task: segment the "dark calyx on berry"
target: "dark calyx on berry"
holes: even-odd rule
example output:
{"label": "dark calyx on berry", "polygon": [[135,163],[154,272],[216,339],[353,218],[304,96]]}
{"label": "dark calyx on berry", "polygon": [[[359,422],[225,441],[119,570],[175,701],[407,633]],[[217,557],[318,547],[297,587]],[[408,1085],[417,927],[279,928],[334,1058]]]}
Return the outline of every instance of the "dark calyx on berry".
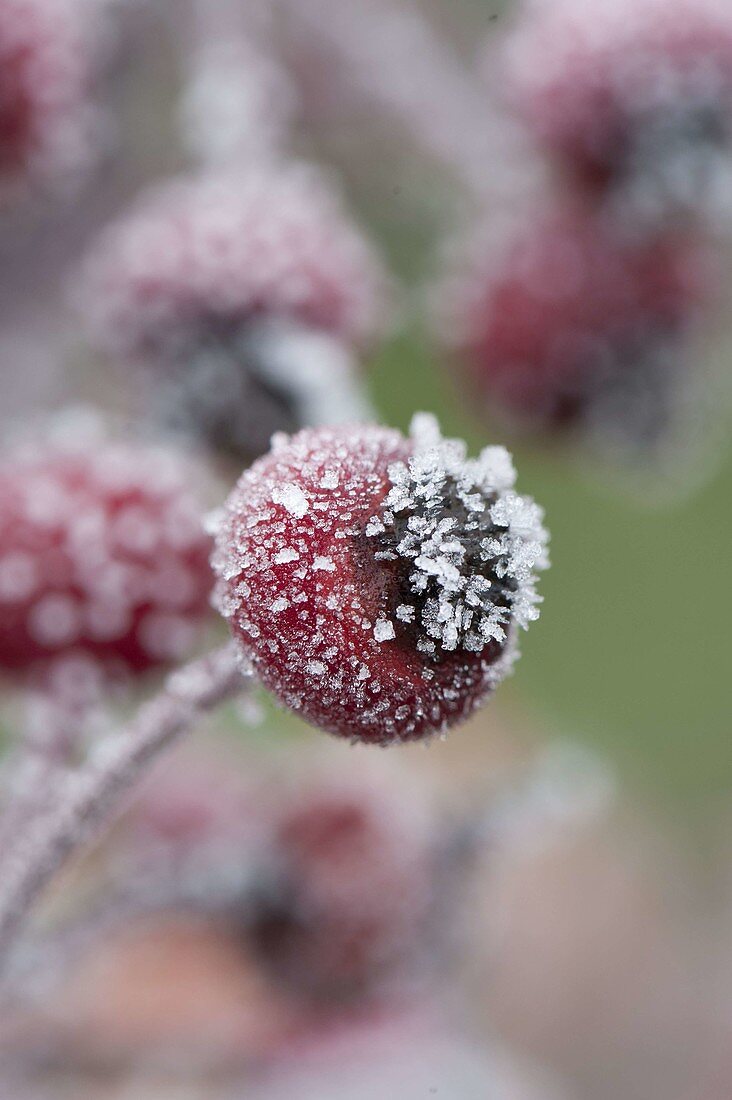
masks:
{"label": "dark calyx on berry", "polygon": [[266,452],[274,432],[294,432],[304,425],[348,423],[362,419],[367,408],[349,351],[338,336],[291,319],[254,316],[245,321],[208,321],[181,346],[168,353],[167,382],[160,395],[162,419],[245,464]]}
{"label": "dark calyx on berry", "polygon": [[250,462],[265,451],[274,431],[294,432],[305,422],[296,387],[276,378],[270,378],[261,354],[257,353],[255,325],[214,328],[194,344],[178,352],[169,369],[169,383],[161,389],[158,397],[163,417],[172,427],[200,439],[206,444],[243,462]]}
{"label": "dark calyx on berry", "polygon": [[[507,625],[515,608],[525,623],[535,616],[535,594],[521,589],[539,555],[539,542],[533,546],[526,569],[515,555],[520,541],[511,531],[511,521],[520,509],[528,509],[524,519],[531,527],[539,522],[537,506],[514,495],[501,500],[501,490],[511,484],[514,476],[509,456],[502,448],[488,448],[478,460],[466,461],[464,444],[433,437],[433,446],[415,454],[408,463],[395,464],[388,470],[392,486],[381,509],[365,529],[378,547],[375,557],[389,568],[395,582],[392,615],[385,623],[381,633],[409,634],[422,654],[431,655],[460,649],[480,654],[490,642],[505,642]],[[424,418],[419,428],[426,443],[434,427]]]}

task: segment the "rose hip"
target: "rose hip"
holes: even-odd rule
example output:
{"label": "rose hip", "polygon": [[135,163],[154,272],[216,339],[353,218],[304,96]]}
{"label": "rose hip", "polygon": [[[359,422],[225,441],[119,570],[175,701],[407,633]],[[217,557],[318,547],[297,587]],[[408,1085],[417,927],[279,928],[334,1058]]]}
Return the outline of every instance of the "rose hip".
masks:
{"label": "rose hip", "polygon": [[93,658],[110,671],[138,673],[175,662],[187,654],[206,615],[212,578],[207,559],[211,545],[202,527],[201,506],[193,489],[193,465],[169,447],[113,441],[72,422],[63,433],[6,453],[0,464],[0,668],[20,674],[76,652]]}
{"label": "rose hip", "polygon": [[242,653],[275,696],[312,723],[341,736],[382,744],[412,740],[447,728],[467,716],[507,673],[515,656],[517,628],[538,617],[534,570],[544,567],[546,536],[539,507],[513,490],[515,473],[508,453],[501,447],[487,447],[477,459],[469,460],[462,442],[442,439],[433,417],[416,417],[409,439],[392,430],[373,426],[307,430],[291,438],[275,438],[272,451],[245,472],[229,498],[218,525],[214,566],[219,578],[215,597]]}

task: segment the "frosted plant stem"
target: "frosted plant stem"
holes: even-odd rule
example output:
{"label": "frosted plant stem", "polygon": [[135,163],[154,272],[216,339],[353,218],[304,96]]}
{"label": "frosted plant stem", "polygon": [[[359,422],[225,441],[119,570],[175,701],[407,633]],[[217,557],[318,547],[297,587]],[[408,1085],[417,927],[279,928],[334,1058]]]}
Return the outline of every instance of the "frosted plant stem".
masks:
{"label": "frosted plant stem", "polygon": [[21,832],[27,828],[38,814],[48,809],[49,801],[55,802],[66,773],[64,765],[33,750],[27,750],[9,763],[8,770],[13,776],[15,789],[4,807],[0,823],[0,866],[5,855],[17,841]]}
{"label": "frosted plant stem", "polygon": [[27,704],[26,725],[22,745],[13,759],[8,763],[7,774],[11,781],[6,802],[0,820],[0,860],[17,839],[21,830],[27,829],[34,818],[57,802],[60,786],[66,777],[74,752],[80,745],[85,729],[101,699],[101,684],[97,684],[94,694],[69,698],[52,683],[47,683],[42,690],[31,692]]}
{"label": "frosted plant stem", "polygon": [[184,44],[190,75],[180,111],[181,136],[187,149],[194,159],[209,167],[231,167],[238,163],[247,168],[254,162],[278,158],[289,141],[292,120],[297,108],[297,92],[288,74],[271,52],[271,0],[194,0],[189,32],[192,41]]}
{"label": "frosted plant stem", "polygon": [[246,347],[253,361],[255,372],[271,386],[290,396],[298,408],[300,422],[313,427],[373,419],[375,415],[364,392],[355,355],[341,339],[299,323],[276,319],[262,322],[253,330]]}
{"label": "frosted plant stem", "polygon": [[438,33],[413,0],[293,0],[279,0],[308,35],[334,52],[341,60],[344,73],[356,91],[369,99],[380,109],[398,119],[428,153],[449,166],[479,203],[515,200],[516,194],[525,192],[532,174],[525,169],[534,162],[523,134],[491,102],[491,94]]}
{"label": "frosted plant stem", "polygon": [[245,682],[232,645],[223,648],[171,675],[159,695],[144,705],[126,729],[102,746],[90,764],[72,777],[58,803],[21,838],[0,864],[0,970],[5,965],[8,954],[32,906],[56,873],[92,836],[110,822],[119,810],[125,796],[161,752],[190,730],[200,716],[238,693]]}

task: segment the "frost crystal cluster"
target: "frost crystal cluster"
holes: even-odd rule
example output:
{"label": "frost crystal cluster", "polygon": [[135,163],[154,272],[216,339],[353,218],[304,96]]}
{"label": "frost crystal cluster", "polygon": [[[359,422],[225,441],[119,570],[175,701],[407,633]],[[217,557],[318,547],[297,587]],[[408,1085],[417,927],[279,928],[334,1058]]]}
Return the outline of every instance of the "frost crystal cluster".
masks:
{"label": "frost crystal cluster", "polygon": [[465,443],[441,438],[435,418],[423,415],[414,419],[412,433],[416,446],[410,460],[393,464],[388,472],[392,486],[379,513],[370,522],[365,532],[379,543],[378,559],[406,565],[406,574],[399,591],[403,599],[396,608],[393,622],[382,624],[381,635],[386,641],[406,626],[417,631],[417,647],[424,653],[462,649],[479,654],[491,640],[504,643],[509,620],[524,628],[539,616],[535,571],[548,565],[542,510],[529,498],[518,495],[513,489],[516,475],[509,453],[502,447],[486,447],[477,459],[468,459]]}

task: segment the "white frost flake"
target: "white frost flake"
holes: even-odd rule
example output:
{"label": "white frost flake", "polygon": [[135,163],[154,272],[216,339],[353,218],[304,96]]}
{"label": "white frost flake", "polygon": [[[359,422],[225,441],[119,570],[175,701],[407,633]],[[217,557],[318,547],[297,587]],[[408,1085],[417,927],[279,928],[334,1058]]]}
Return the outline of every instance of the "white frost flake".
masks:
{"label": "white frost flake", "polygon": [[394,625],[389,621],[384,619],[377,622],[374,627],[374,637],[379,643],[395,639],[395,632]]}
{"label": "white frost flake", "polygon": [[304,491],[296,484],[291,482],[274,488],[272,492],[272,499],[273,503],[282,505],[288,513],[297,518],[303,518],[309,510],[310,505]]}
{"label": "white frost flake", "polygon": [[275,555],[273,559],[274,564],[286,564],[298,560],[300,555],[294,548],[286,547],[278,551]]}
{"label": "white frost flake", "polygon": [[[404,559],[410,566],[408,581],[417,606],[402,603],[396,610],[396,619],[405,623],[418,622],[423,630],[417,646],[424,653],[461,648],[478,654],[490,640],[504,642],[510,622],[522,627],[537,618],[540,599],[536,591],[536,572],[547,567],[547,539],[542,510],[530,499],[514,492],[516,474],[510,454],[502,447],[486,447],[476,459],[469,459],[463,442],[442,438],[435,417],[420,413],[412,423],[413,453],[408,463],[394,463],[388,470],[391,488],[378,514],[372,517],[366,527],[367,537],[396,536],[376,553],[380,560]],[[381,619],[373,630],[378,642],[396,637],[393,623]]]}

